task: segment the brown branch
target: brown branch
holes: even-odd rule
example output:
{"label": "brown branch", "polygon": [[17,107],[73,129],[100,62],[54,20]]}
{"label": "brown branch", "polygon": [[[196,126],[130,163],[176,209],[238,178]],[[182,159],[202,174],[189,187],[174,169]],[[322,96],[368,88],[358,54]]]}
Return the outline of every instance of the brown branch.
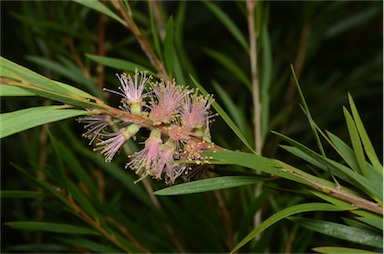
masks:
{"label": "brown branch", "polygon": [[133,34],[136,38],[147,57],[156,70],[159,77],[160,78],[166,81],[170,80],[169,76],[168,75],[165,70],[163,62],[158,58],[143,35],[141,31],[136,24],[133,19],[125,10],[123,6],[121,1],[115,0],[111,0],[112,3],[115,7],[120,13],[124,20],[126,24],[126,26]]}
{"label": "brown branch", "polygon": [[110,233],[106,230],[95,220],[90,217],[87,213],[83,211],[79,205],[74,201],[72,197],[68,195],[64,195],[64,193],[61,193],[64,197],[71,205],[74,211],[76,212],[86,221],[92,226],[96,229],[117,246],[128,253],[133,253],[117,239],[115,235]]}
{"label": "brown branch", "polygon": [[[96,110],[95,109],[95,113],[100,114],[105,114],[129,122],[136,124],[149,129],[156,129],[166,135],[170,136],[169,133],[170,130],[169,125],[161,124],[163,125],[154,125],[150,119],[137,115],[131,114],[125,111],[120,110],[109,106],[105,106],[109,108],[105,110],[104,109]],[[217,145],[213,143],[193,136],[189,136],[188,138],[200,144],[200,147],[204,150],[227,150],[227,149]]]}
{"label": "brown branch", "polygon": [[311,183],[316,186],[319,190],[323,192],[327,192],[328,195],[347,202],[352,204],[354,208],[359,209],[361,209],[373,212],[379,214],[383,215],[383,207],[380,206],[380,204],[372,202],[360,197],[354,195],[350,193],[346,192],[339,188],[333,188],[315,181],[288,169],[282,169],[302,179]]}
{"label": "brown branch", "polygon": [[[105,26],[105,21],[106,19],[104,14],[100,12],[99,11],[98,18],[98,25],[99,29],[98,38],[98,56],[105,56],[105,35],[106,31]],[[97,85],[100,91],[102,91],[104,87],[105,75],[105,69],[104,65],[99,63],[96,68],[98,74],[97,81]]]}
{"label": "brown branch", "polygon": [[68,39],[67,37],[67,42],[73,58],[75,62],[84,75],[85,77],[90,78],[91,75],[90,74],[88,69],[84,64],[74,44],[73,38],[69,37]]}
{"label": "brown branch", "polygon": [[125,237],[131,241],[131,242],[140,252],[145,253],[151,253],[150,250],[142,246],[130,233],[126,228],[119,223],[115,221],[112,217],[109,216],[105,219],[109,222],[119,230]]}

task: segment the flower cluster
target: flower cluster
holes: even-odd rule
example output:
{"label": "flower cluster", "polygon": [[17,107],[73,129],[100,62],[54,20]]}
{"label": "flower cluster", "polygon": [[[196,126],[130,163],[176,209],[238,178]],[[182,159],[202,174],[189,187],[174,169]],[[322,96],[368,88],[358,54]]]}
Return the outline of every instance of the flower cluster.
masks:
{"label": "flower cluster", "polygon": [[[118,91],[105,89],[110,92],[121,96],[122,109],[133,115],[140,117],[150,122],[150,126],[144,126],[150,129],[150,136],[145,140],[143,150],[129,156],[131,160],[126,165],[142,177],[150,176],[156,179],[160,179],[164,177],[167,183],[172,184],[179,175],[187,181],[192,177],[198,177],[208,169],[207,162],[202,151],[211,145],[209,125],[213,116],[210,111],[210,107],[214,100],[210,95],[206,96],[200,95],[198,91],[177,85],[175,82],[153,81],[151,76],[147,76],[146,72],[140,72],[136,71],[133,77],[127,74],[117,75],[121,85]],[[143,126],[132,121],[124,115],[108,114],[108,112],[101,114],[95,111],[87,117],[79,119],[88,130],[83,135],[90,139],[96,146],[95,150],[100,150],[105,157],[107,161],[111,161],[114,156],[127,141],[136,135]]]}

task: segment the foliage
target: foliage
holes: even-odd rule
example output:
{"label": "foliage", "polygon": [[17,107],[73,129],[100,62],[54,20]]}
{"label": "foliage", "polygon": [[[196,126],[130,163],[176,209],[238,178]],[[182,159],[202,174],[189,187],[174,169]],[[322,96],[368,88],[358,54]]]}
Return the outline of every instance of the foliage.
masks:
{"label": "foliage", "polygon": [[[4,47],[0,61],[0,91],[2,106],[0,136],[2,140],[2,251],[7,252],[244,252],[298,252],[343,253],[382,251],[383,181],[382,149],[382,108],[372,107],[374,100],[382,100],[382,34],[382,9],[378,2],[361,3],[333,2],[215,2],[93,1],[34,2],[6,2],[1,10],[7,12],[3,21],[9,23],[4,32],[14,36],[2,37]],[[157,79],[170,80],[174,78],[179,85],[196,87],[204,94],[214,90],[216,100],[212,105],[218,114],[211,130],[213,144],[208,144],[204,154],[210,170],[206,179],[182,183],[180,179],[171,187],[162,182],[146,178],[137,184],[138,175],[124,168],[129,155],[139,150],[146,137],[145,133],[136,135],[137,142],[129,140],[110,164],[89,147],[75,118],[93,112],[121,116],[148,129],[168,130],[117,108],[117,96],[106,94],[103,89],[115,89],[118,85],[117,72],[134,73],[136,69],[146,70]]]}

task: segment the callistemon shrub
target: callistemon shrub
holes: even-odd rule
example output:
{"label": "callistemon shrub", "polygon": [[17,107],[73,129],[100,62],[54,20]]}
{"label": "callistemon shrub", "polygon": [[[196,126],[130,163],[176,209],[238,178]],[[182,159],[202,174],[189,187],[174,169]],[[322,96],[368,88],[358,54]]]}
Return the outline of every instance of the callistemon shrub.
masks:
{"label": "callistemon shrub", "polygon": [[96,110],[91,110],[86,118],[79,118],[79,122],[84,123],[87,130],[83,135],[90,139],[90,143],[96,146],[95,150],[100,151],[105,157],[106,161],[110,162],[123,145],[143,128],[150,129],[149,137],[145,140],[143,150],[128,156],[129,160],[126,166],[134,170],[142,178],[149,176],[158,179],[165,179],[166,183],[172,184],[179,175],[185,180],[199,176],[206,171],[208,167],[206,159],[203,154],[203,150],[212,148],[213,144],[210,139],[209,125],[214,115],[209,111],[213,100],[211,95],[204,96],[192,89],[178,85],[174,82],[155,81],[145,72],[136,71],[134,76],[127,74],[117,75],[121,84],[118,91],[106,89],[107,91],[121,96],[121,113]]}

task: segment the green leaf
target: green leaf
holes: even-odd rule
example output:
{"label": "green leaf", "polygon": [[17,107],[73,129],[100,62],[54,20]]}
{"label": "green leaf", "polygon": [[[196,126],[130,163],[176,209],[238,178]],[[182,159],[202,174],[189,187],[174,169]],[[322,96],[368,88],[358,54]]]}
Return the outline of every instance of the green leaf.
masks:
{"label": "green leaf", "polygon": [[322,164],[330,170],[334,175],[346,180],[360,187],[363,191],[367,192],[371,196],[379,198],[381,201],[383,195],[381,190],[383,190],[377,186],[374,186],[371,181],[347,167],[330,159],[324,157],[318,154],[296,141],[282,134],[276,132],[272,132],[278,135],[286,141],[299,149],[318,162]]}
{"label": "green leaf", "polygon": [[261,115],[261,126],[262,138],[264,141],[266,137],[270,131],[269,123],[270,124],[269,118],[270,100],[270,94],[269,90],[272,83],[273,68],[272,63],[272,55],[271,44],[269,35],[268,30],[268,23],[266,19],[262,24],[261,37],[261,54],[262,52],[261,59],[262,63],[260,69],[261,73],[260,82],[260,90],[261,96],[260,94],[261,102],[262,106],[261,107],[262,112]]}
{"label": "green leaf", "polygon": [[[64,57],[60,57],[59,59],[61,63],[58,61],[56,61],[42,57],[36,56],[27,56],[27,59],[41,66],[43,66],[50,70],[67,78],[70,79],[77,84],[81,84],[84,86],[95,95],[102,98],[102,93],[97,87],[95,83],[86,77],[82,71],[73,63]],[[88,94],[84,96],[83,93],[83,97],[87,97],[92,96]]]}
{"label": "green leaf", "polygon": [[96,0],[85,0],[87,1],[81,0],[72,0],[75,2],[83,5],[89,8],[97,11],[103,13],[108,16],[122,24],[122,25],[127,26],[124,20],[123,20],[108,8],[102,3],[100,1]]}
{"label": "green leaf", "polygon": [[72,109],[68,109],[62,106],[41,106],[39,107],[34,107],[20,110],[8,113],[4,113],[0,115],[0,120],[2,127],[0,130],[0,139],[16,133],[44,124],[53,122],[65,119],[87,114],[88,112],[84,110]]}
{"label": "green leaf", "polygon": [[48,192],[46,193],[50,193],[51,194],[59,200],[69,208],[72,208],[71,204],[68,201],[63,194],[62,190],[58,187],[56,187],[46,181],[43,181],[37,180],[35,176],[33,176],[30,174],[25,170],[19,166],[11,162],[11,165],[14,167],[24,175],[38,186],[40,186]]}
{"label": "green leaf", "polygon": [[214,14],[222,23],[229,31],[232,35],[240,44],[244,49],[246,51],[248,51],[249,45],[248,47],[248,42],[234,22],[231,20],[229,16],[218,7],[210,1],[203,1],[203,2]]}
{"label": "green leaf", "polygon": [[[215,100],[212,105],[214,108],[228,125],[237,136],[243,143],[243,144],[247,146],[248,149],[254,153],[256,153],[255,152],[248,142],[244,135],[243,134],[239,129],[237,126],[224,110]],[[196,87],[205,95],[206,95],[209,93],[191,76],[190,76]]]}
{"label": "green leaf", "polygon": [[262,156],[249,153],[240,152],[236,151],[207,151],[203,153],[210,159],[210,163],[215,164],[226,164],[237,165],[245,167],[253,170],[254,171],[245,170],[245,172],[256,174],[258,170],[265,173],[275,176],[305,184],[311,186],[311,183],[289,172],[289,170],[295,170],[297,174],[304,175],[308,178],[310,178],[309,175],[297,169],[290,167],[288,171],[284,166],[289,166],[276,160],[273,160]]}
{"label": "green leaf", "polygon": [[92,252],[101,253],[121,253],[121,250],[111,247],[95,242],[86,239],[80,238],[81,239],[71,238],[58,238],[59,241],[78,247],[81,247]]}
{"label": "green leaf", "polygon": [[10,226],[12,228],[23,230],[42,231],[57,233],[72,234],[77,235],[75,234],[80,234],[99,235],[99,233],[91,229],[82,227],[65,224],[55,223],[46,222],[24,221],[20,221],[16,222],[7,222],[3,224]]}
{"label": "green leaf", "polygon": [[154,44],[154,48],[160,59],[163,59],[161,53],[162,55],[161,49],[159,35],[159,30],[155,22],[153,6],[154,5],[150,2],[148,2],[149,11],[150,19],[151,32]]}
{"label": "green leaf", "polygon": [[251,82],[248,77],[245,73],[239,66],[239,64],[235,63],[232,59],[221,53],[217,51],[209,49],[204,49],[205,52],[213,58],[235,76],[236,76],[251,92],[252,88]]}
{"label": "green leaf", "polygon": [[307,203],[305,204],[301,204],[289,207],[282,210],[274,214],[270,217],[262,222],[258,227],[253,230],[245,237],[232,249],[230,253],[234,253],[247,243],[253,239],[255,239],[255,236],[259,234],[272,225],[277,222],[292,215],[305,212],[318,211],[341,211],[343,210],[331,204],[317,203]]}
{"label": "green leaf", "polygon": [[333,197],[329,195],[325,194],[321,192],[315,191],[310,191],[311,193],[320,198],[337,206],[341,208],[342,209],[348,209],[353,213],[359,216],[361,216],[365,218],[372,218],[376,220],[382,220],[382,216],[379,216],[379,215],[369,211],[356,209],[350,209],[352,206],[351,204],[347,202]]}
{"label": "green leaf", "polygon": [[168,74],[171,76],[173,75],[173,70],[174,50],[174,22],[172,16],[171,16],[167,24],[166,35],[164,39],[164,53],[163,51],[165,66]]}
{"label": "green leaf", "polygon": [[342,224],[326,221],[314,219],[294,217],[288,219],[306,228],[320,233],[326,235],[351,242],[365,245],[380,248],[382,248],[383,244],[383,240],[382,236],[371,231],[344,225]]}
{"label": "green leaf", "polygon": [[343,159],[350,167],[356,171],[358,171],[357,170],[359,166],[357,162],[356,157],[352,149],[339,138],[333,134],[327,131],[327,134],[330,140],[333,144],[335,148],[335,149]]}
{"label": "green leaf", "polygon": [[299,93],[302,104],[302,108],[307,117],[308,120],[314,135],[321,154],[325,156],[325,153],[319,136],[316,128],[316,124],[314,122],[308,106],[305,99],[304,95],[302,91],[299,83],[296,76],[293,65],[290,65],[293,77]]}
{"label": "green leaf", "polygon": [[[92,99],[96,99],[93,96],[81,90],[71,86],[65,84],[60,82],[54,81],[43,76],[8,60],[0,56],[1,77],[9,78],[15,82],[9,82],[9,85],[14,85],[26,89],[33,91],[45,90],[57,94],[65,95],[68,97],[72,97],[72,99],[78,99],[84,101],[85,98]],[[41,95],[39,94],[36,92],[37,95]]]}
{"label": "green leaf", "polygon": [[15,96],[35,96],[37,95],[33,93],[24,89],[18,87],[2,84],[0,84],[0,97]]}
{"label": "green leaf", "polygon": [[374,254],[378,252],[374,252],[361,249],[350,248],[344,247],[325,246],[323,247],[316,247],[311,250],[313,250],[320,253],[331,254],[353,254],[360,253],[365,254],[363,253],[370,254]]}
{"label": "green leaf", "polygon": [[107,66],[116,69],[130,72],[134,73],[136,69],[139,71],[148,71],[148,74],[155,76],[155,72],[148,70],[148,68],[137,64],[133,62],[128,61],[115,58],[96,56],[98,55],[86,54],[86,56],[92,60],[105,66]]}
{"label": "green leaf", "polygon": [[236,105],[228,94],[217,82],[213,81],[212,84],[216,91],[216,92],[221,98],[225,107],[233,120],[239,128],[242,133],[245,133],[245,137],[249,140],[252,140],[252,135],[249,130],[247,121],[248,121],[247,117],[245,115],[244,111],[242,110]]}
{"label": "green leaf", "polygon": [[14,63],[0,56],[0,62],[1,76],[3,78],[3,84],[24,89],[25,91],[30,92],[36,95],[76,106],[87,108],[102,108],[106,106],[89,101],[98,101],[97,98],[81,90],[63,83],[51,80],[28,69]]}
{"label": "green leaf", "polygon": [[219,177],[207,179],[200,180],[192,182],[180,184],[162,189],[153,193],[159,195],[179,195],[197,193],[215,190],[231,188],[246,185],[253,184],[262,181],[266,179],[262,177],[244,176],[225,176],[223,177]]}
{"label": "green leaf", "polygon": [[374,168],[382,174],[383,174],[383,167],[378,158],[372,144],[364,126],[354,102],[352,96],[348,93],[348,97],[353,117],[362,142],[366,153]]}
{"label": "green leaf", "polygon": [[8,191],[2,190],[4,191],[0,191],[0,197],[3,198],[14,198],[18,199],[23,198],[38,198],[46,196],[46,193],[33,191],[12,190]]}
{"label": "green leaf", "polygon": [[359,165],[360,171],[365,177],[369,177],[368,176],[365,157],[363,150],[363,149],[357,129],[352,117],[345,107],[343,107],[344,116],[345,116],[348,129],[350,137],[357,161]]}
{"label": "green leaf", "polygon": [[380,218],[368,218],[358,217],[355,219],[357,219],[369,225],[381,230],[382,232],[383,230],[383,220],[382,218],[378,219]]}
{"label": "green leaf", "polygon": [[[329,138],[333,144],[335,149],[340,155],[347,163],[352,169],[358,169],[359,167],[355,154],[352,149],[336,136],[329,132],[327,132]],[[368,177],[367,177],[372,183],[375,186],[382,188],[383,184],[382,177],[382,172],[379,172],[372,167],[372,165],[367,162],[365,162],[367,169],[367,173]]]}

